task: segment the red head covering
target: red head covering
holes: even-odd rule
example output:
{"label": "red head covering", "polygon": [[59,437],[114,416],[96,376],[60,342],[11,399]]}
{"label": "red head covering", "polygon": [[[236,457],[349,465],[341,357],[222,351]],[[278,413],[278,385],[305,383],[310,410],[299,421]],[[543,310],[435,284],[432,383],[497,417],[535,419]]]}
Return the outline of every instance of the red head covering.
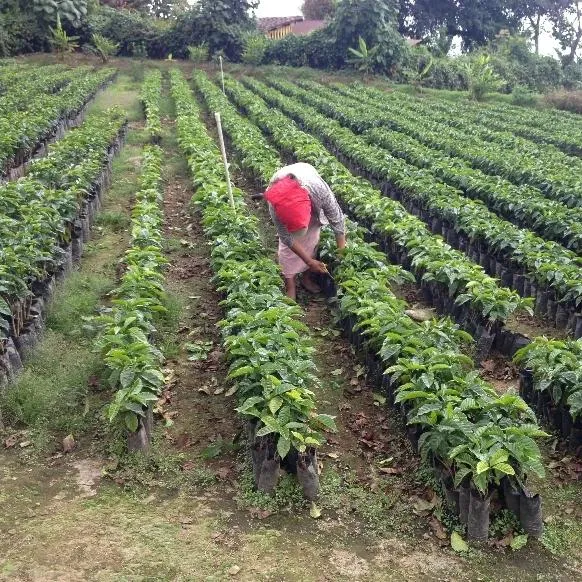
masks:
{"label": "red head covering", "polygon": [[308,227],[310,222],[311,214],[311,201],[308,191],[300,185],[298,181],[291,177],[287,176],[279,180],[269,187],[265,193],[265,198],[273,207],[276,215],[289,232],[295,232]]}

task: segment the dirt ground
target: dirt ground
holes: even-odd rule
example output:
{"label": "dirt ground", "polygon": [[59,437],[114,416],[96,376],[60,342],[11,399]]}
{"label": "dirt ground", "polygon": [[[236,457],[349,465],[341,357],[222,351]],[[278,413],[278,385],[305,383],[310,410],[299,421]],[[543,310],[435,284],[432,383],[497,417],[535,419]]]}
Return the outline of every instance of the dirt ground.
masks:
{"label": "dirt ground", "polygon": [[[495,521],[494,543],[459,554],[451,550],[448,530],[457,526],[441,503],[433,480],[404,436],[402,419],[385,405],[367,382],[361,362],[335,326],[331,307],[321,298],[299,297],[315,344],[321,386],[316,395],[321,410],[337,416],[338,432],[331,435],[320,456],[322,491],[316,519],[291,476],[284,475],[274,499],[254,492],[233,399],[228,396],[224,358],[219,344],[220,298],[213,286],[208,244],[190,200],[193,192],[187,166],[176,146],[172,105],[166,91],[164,102],[165,197],[164,204],[170,316],[160,328],[160,338],[167,356],[168,387],[159,404],[153,449],[147,457],[124,455],[117,433],[104,428],[101,409],[109,394],[92,369],[82,378],[87,396],[75,404],[85,422],[48,428],[38,425],[10,424],[0,435],[0,580],[45,581],[129,581],[204,580],[293,581],[574,580],[582,577],[582,467],[549,442],[547,452],[548,479],[531,486],[543,493],[546,533],[541,541],[531,540],[525,549],[514,552],[507,547],[513,524]],[[98,271],[111,279],[129,238],[119,219],[100,222],[90,248],[77,273],[83,283]],[[133,124],[124,157],[114,169],[113,194],[103,212],[127,216],[139,174],[139,150],[144,141],[139,122]],[[136,102],[143,65],[119,61],[123,74],[96,106],[118,103],[137,112]],[[77,291],[65,283],[53,306],[54,320]],[[75,450],[64,454],[62,440],[74,430]],[[55,374],[72,365],[65,356],[55,358]],[[268,247],[274,248],[273,232],[267,226],[263,233]],[[91,308],[107,302],[106,285]],[[492,363],[490,375],[511,375]],[[41,381],[49,383],[62,376],[46,376]],[[70,322],[82,314],[68,313]],[[192,357],[202,349],[206,358]]]}

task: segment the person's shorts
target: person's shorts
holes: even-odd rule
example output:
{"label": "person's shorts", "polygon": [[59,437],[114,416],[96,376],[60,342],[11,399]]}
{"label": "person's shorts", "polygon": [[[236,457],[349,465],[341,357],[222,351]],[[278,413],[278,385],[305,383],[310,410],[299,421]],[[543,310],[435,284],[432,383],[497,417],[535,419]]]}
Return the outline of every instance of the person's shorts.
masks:
{"label": "person's shorts", "polygon": [[[293,277],[308,270],[307,264],[288,247],[279,240],[278,257],[279,262],[284,277],[289,278]],[[312,225],[303,233],[297,233],[293,235],[294,241],[296,239],[310,257],[315,257],[316,250],[320,239],[321,226],[319,224]]]}

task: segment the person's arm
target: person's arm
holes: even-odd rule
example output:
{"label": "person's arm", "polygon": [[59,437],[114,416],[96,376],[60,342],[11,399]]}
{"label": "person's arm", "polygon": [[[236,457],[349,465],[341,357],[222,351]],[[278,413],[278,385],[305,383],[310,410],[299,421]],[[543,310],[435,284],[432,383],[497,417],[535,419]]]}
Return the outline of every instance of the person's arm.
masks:
{"label": "person's arm", "polygon": [[278,218],[270,202],[268,205],[270,214],[273,222],[276,228],[279,238],[283,244],[284,244],[291,249],[293,241],[291,235],[286,227],[281,222]]}
{"label": "person's arm", "polygon": [[317,184],[316,189],[322,210],[330,225],[335,235],[337,246],[340,250],[344,249],[346,245],[345,222],[345,218],[336,198],[328,184],[322,178],[319,185]]}
{"label": "person's arm", "polygon": [[327,267],[324,263],[313,258],[307,253],[299,243],[295,239],[290,247],[292,251],[304,261],[311,271],[318,273],[328,273]]}

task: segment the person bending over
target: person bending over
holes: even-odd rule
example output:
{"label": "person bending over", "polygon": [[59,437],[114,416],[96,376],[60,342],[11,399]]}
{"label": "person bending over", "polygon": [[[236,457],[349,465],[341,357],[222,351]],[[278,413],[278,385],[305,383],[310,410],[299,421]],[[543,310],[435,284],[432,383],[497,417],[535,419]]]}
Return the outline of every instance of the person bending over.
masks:
{"label": "person bending over", "polygon": [[338,249],[344,249],[346,244],[344,215],[331,189],[314,167],[306,163],[298,163],[281,168],[272,178],[269,186],[263,197],[268,203],[270,214],[278,232],[279,240],[278,257],[285,281],[286,293],[290,298],[296,299],[296,277],[302,274],[301,283],[310,292],[317,294],[320,290],[311,275],[315,273],[327,273],[326,265],[315,258],[320,237],[321,226],[329,224],[335,233]]}

